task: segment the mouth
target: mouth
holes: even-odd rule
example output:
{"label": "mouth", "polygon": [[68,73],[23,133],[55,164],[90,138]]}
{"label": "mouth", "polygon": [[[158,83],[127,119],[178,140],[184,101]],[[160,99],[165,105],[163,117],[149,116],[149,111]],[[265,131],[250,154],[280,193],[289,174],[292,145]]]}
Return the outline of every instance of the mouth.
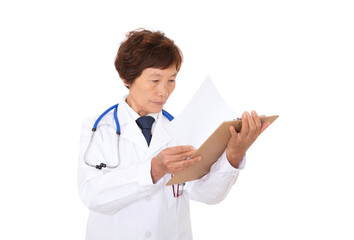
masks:
{"label": "mouth", "polygon": [[161,107],[166,103],[164,102],[153,102],[153,104],[154,104]]}

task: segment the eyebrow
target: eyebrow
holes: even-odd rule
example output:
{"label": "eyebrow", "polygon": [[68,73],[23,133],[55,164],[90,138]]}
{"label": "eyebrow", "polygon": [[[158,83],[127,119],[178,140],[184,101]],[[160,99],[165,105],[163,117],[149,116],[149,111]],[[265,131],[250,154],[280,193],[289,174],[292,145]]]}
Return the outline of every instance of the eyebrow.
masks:
{"label": "eyebrow", "polygon": [[[153,76],[159,77],[162,77],[162,75],[158,73],[154,72],[156,73],[152,73],[150,74],[151,78]],[[176,77],[177,76],[177,72],[176,72],[169,77]]]}

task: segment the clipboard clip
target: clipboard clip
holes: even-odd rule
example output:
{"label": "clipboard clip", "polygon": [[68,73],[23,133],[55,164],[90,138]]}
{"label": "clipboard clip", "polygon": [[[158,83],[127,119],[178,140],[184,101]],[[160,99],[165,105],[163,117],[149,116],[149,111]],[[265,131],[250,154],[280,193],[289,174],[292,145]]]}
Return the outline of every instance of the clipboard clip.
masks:
{"label": "clipboard clip", "polygon": [[[262,117],[266,117],[266,115],[260,115],[257,117],[261,118]],[[235,120],[242,120],[242,118],[237,117],[236,119],[232,119]]]}

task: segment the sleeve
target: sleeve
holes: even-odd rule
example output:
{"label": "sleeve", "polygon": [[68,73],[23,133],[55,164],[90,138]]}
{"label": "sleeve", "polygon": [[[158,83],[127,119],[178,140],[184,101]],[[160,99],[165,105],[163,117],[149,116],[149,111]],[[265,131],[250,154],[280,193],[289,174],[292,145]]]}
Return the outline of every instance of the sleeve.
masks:
{"label": "sleeve", "polygon": [[[153,185],[151,177],[151,158],[141,163],[124,167],[118,167],[112,170],[103,169],[99,170],[86,164],[84,158],[86,150],[86,160],[91,163],[116,163],[118,159],[107,159],[104,153],[103,143],[110,144],[106,142],[113,139],[105,139],[102,134],[98,131],[96,133],[89,150],[87,150],[91,136],[91,126],[90,121],[84,121],[82,132],[80,139],[80,151],[78,169],[78,182],[79,196],[83,203],[92,211],[108,214],[113,214],[133,202],[139,199],[152,194],[163,185],[161,181]],[[116,141],[115,146],[118,147]],[[116,134],[110,134],[113,136]]]}
{"label": "sleeve", "polygon": [[186,183],[186,191],[190,199],[208,204],[216,204],[222,201],[226,197],[234,183],[236,182],[240,169],[244,168],[246,157],[243,158],[238,169],[234,168],[228,161],[226,157],[226,152],[224,152],[222,156],[213,164],[209,173],[204,176],[200,179]]}

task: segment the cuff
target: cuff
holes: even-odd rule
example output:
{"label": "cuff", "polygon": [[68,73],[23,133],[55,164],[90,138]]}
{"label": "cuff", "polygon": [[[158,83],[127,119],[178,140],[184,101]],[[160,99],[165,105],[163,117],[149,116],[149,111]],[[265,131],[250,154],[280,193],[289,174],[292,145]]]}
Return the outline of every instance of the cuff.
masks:
{"label": "cuff", "polygon": [[230,163],[228,161],[226,157],[226,153],[224,150],[224,152],[220,157],[212,166],[210,172],[228,172],[237,170],[236,168],[232,167]]}
{"label": "cuff", "polygon": [[224,152],[220,158],[218,160],[213,166],[214,169],[215,167],[215,170],[223,172],[227,172],[231,171],[240,170],[244,168],[246,163],[246,155],[244,156],[239,165],[238,168],[234,168],[229,162],[226,156],[226,151],[224,151]]}
{"label": "cuff", "polygon": [[241,169],[240,170],[245,168],[246,162],[246,155],[245,155],[239,164],[237,169]]}
{"label": "cuff", "polygon": [[149,159],[149,160],[139,165],[136,174],[138,174],[138,180],[140,185],[146,186],[150,185],[152,186],[156,186],[162,184],[162,181],[159,181],[154,184],[152,180],[151,173],[151,159]]}

